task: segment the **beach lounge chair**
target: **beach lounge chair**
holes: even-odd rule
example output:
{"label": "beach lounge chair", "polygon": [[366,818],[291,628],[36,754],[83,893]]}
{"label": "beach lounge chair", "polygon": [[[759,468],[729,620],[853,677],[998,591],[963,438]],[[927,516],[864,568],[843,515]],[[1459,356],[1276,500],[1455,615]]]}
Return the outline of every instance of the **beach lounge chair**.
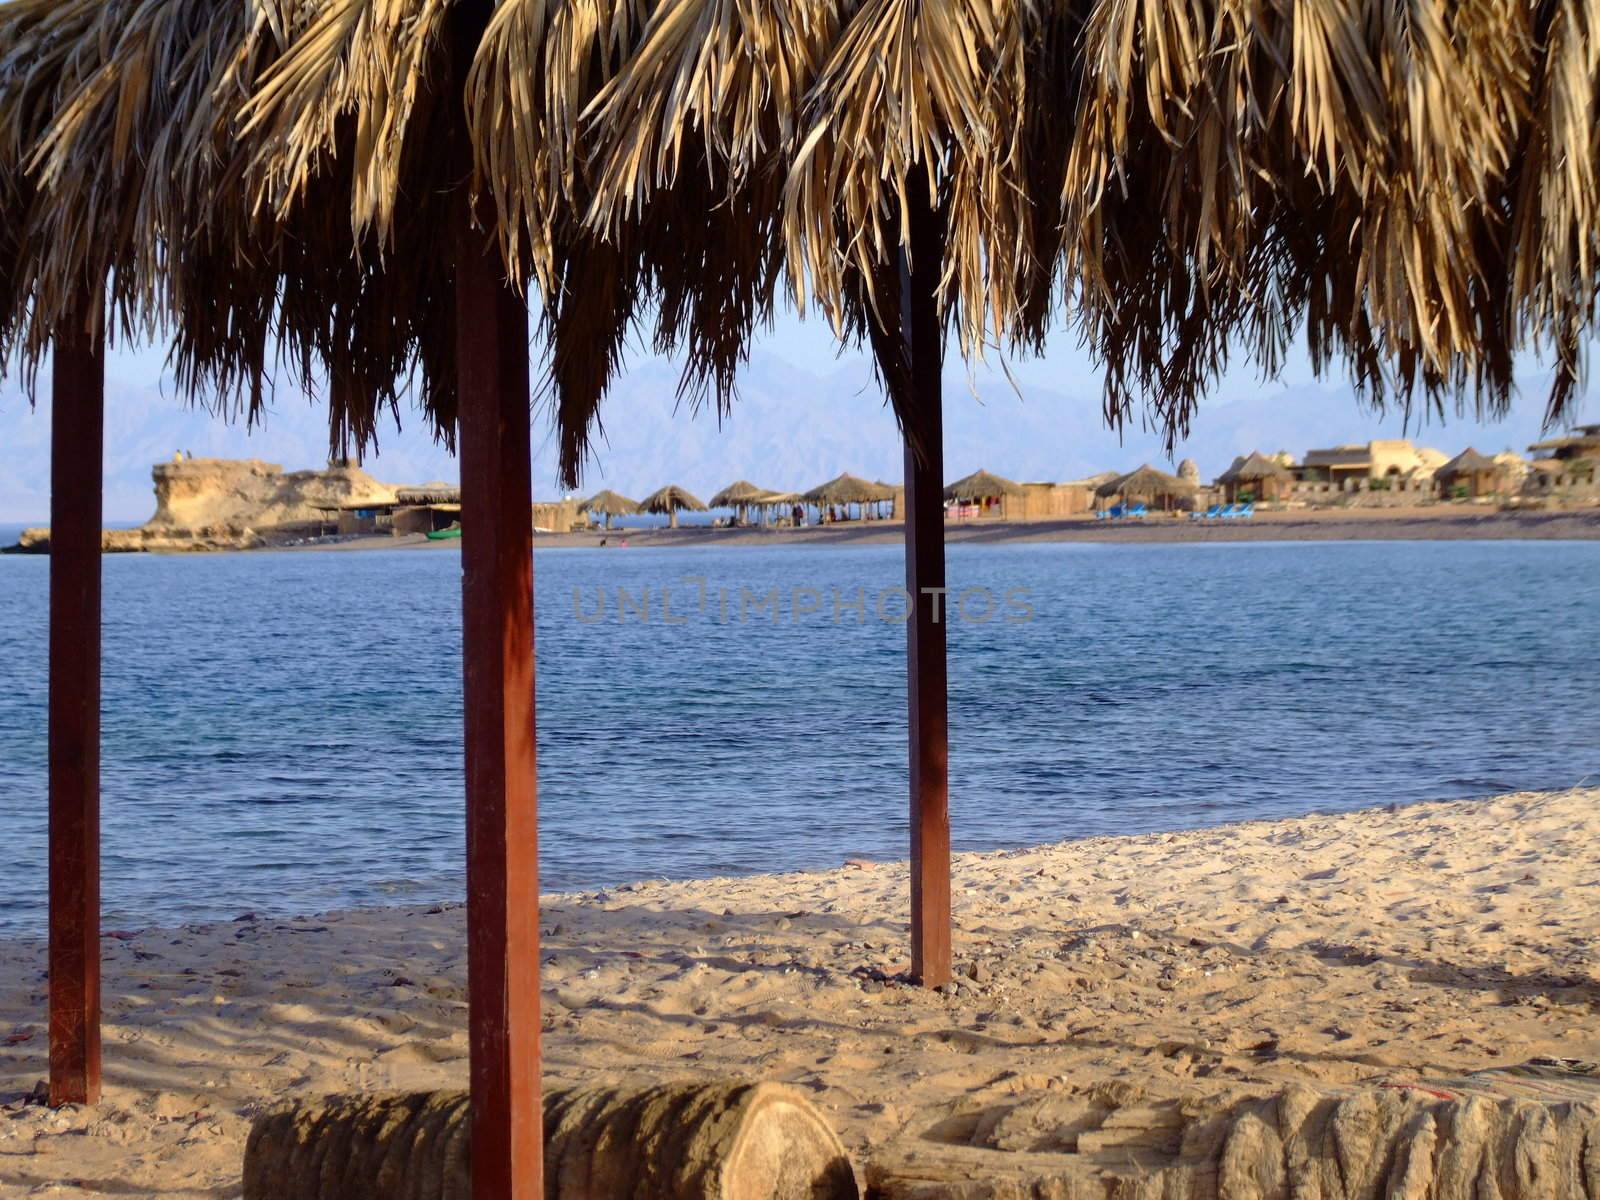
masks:
{"label": "beach lounge chair", "polygon": [[1147,505],[1141,502],[1128,509],[1124,515],[1131,518],[1141,518],[1147,516]]}
{"label": "beach lounge chair", "polygon": [[1222,511],[1218,514],[1219,519],[1231,519],[1237,516],[1239,511],[1244,506],[1237,504],[1232,504],[1224,507]]}
{"label": "beach lounge chair", "polygon": [[1109,509],[1101,510],[1097,513],[1097,517],[1104,519],[1118,519],[1127,515],[1127,506],[1123,504],[1119,504]]}
{"label": "beach lounge chair", "polygon": [[1202,513],[1197,511],[1189,513],[1190,520],[1196,520],[1213,519],[1220,516],[1225,506],[1221,504],[1214,504]]}
{"label": "beach lounge chair", "polygon": [[1255,511],[1255,507],[1253,501],[1240,506],[1240,511],[1234,514],[1237,518],[1246,518],[1253,517]]}

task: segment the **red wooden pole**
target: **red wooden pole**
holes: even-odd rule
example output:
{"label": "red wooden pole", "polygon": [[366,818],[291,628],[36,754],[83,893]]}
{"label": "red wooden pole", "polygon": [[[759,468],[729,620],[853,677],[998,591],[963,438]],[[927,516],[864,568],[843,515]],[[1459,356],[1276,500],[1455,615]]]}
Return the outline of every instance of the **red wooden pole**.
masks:
{"label": "red wooden pole", "polygon": [[481,1200],[542,1200],[539,955],[528,328],[526,301],[504,281],[500,259],[483,232],[472,228],[464,192],[457,231],[456,302],[462,526],[470,1057],[473,1195]]}
{"label": "red wooden pole", "polygon": [[913,614],[908,623],[908,695],[910,780],[912,976],[926,987],[940,987],[951,979],[950,837],[948,807],[948,718],[946,630],[941,377],[944,336],[934,297],[942,258],[943,227],[932,205],[925,186],[914,188],[910,214],[911,254],[901,256],[902,330],[911,371],[911,394],[905,420],[906,585],[913,602]]}
{"label": "red wooden pole", "polygon": [[93,331],[76,325],[57,334],[53,354],[49,624],[49,1097],[51,1105],[97,1103],[101,1094],[99,808],[100,758],[101,547],[104,355],[102,331],[97,320]]}

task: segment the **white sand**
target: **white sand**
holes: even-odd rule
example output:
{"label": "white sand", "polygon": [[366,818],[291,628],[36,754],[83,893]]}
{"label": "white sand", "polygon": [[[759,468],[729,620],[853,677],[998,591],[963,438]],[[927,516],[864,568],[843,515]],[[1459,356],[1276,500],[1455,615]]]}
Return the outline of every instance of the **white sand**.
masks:
{"label": "white sand", "polygon": [[[1066,844],[1012,853],[959,856],[955,876],[958,964],[978,976],[947,997],[863,977],[906,966],[906,872],[901,864],[820,873],[634,885],[606,894],[547,897],[544,977],[547,1073],[558,1080],[660,1079],[734,1074],[789,1081],[811,1091],[857,1154],[985,1106],[1121,1080],[1154,1097],[1268,1089],[1292,1078],[1330,1083],[1516,1063],[1541,1053],[1599,1059],[1600,790],[1591,789]],[[235,1194],[250,1115],[276,1098],[341,1090],[464,1086],[466,1070],[464,914],[453,907],[230,922],[106,939],[106,1099],[97,1109],[54,1112],[22,1101],[45,1073],[45,949],[39,941],[0,943],[0,1195],[216,1197]]]}

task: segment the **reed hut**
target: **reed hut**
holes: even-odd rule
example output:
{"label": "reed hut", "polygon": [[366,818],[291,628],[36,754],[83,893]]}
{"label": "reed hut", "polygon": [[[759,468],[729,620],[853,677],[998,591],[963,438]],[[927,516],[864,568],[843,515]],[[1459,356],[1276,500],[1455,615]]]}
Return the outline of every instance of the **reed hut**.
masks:
{"label": "reed hut", "polygon": [[669,528],[677,529],[678,524],[678,513],[683,510],[701,512],[707,511],[707,506],[686,490],[669,484],[652,493],[640,502],[639,510],[654,514],[665,514],[669,516]]}
{"label": "reed hut", "polygon": [[604,523],[604,527],[609,530],[612,526],[612,517],[617,516],[634,515],[641,511],[641,504],[606,488],[585,500],[579,506],[580,513],[602,516]]}
{"label": "reed hut", "polygon": [[1278,502],[1289,494],[1295,481],[1294,474],[1274,459],[1268,458],[1255,450],[1238,460],[1217,479],[1217,484],[1223,491],[1226,502],[1232,504],[1248,501]]}
{"label": "reed hut", "polygon": [[978,517],[1006,515],[1005,502],[1007,498],[1022,498],[1026,492],[1023,486],[981,469],[945,487],[943,494],[945,500],[960,505],[976,505],[976,512],[971,514]]}
{"label": "reed hut", "polygon": [[537,869],[530,541],[528,302],[538,303],[564,483],[575,487],[602,402],[637,324],[684,358],[686,396],[726,409],[752,339],[785,296],[872,352],[905,438],[907,583],[919,600],[907,632],[913,975],[932,985],[950,977],[945,634],[932,591],[944,585],[941,379],[946,339],[970,359],[995,342],[1042,351],[1063,297],[1103,377],[1107,419],[1119,426],[1140,410],[1175,440],[1223,366],[1243,355],[1270,371],[1302,334],[1319,374],[1342,365],[1365,400],[1505,412],[1527,349],[1548,348],[1552,421],[1572,408],[1600,294],[1595,29],[1584,7],[1524,0],[1456,7],[1448,20],[1398,22],[1380,0],[1325,6],[1135,5],[904,5],[731,9],[721,0],[552,7],[542,1],[15,0],[0,6],[0,365],[27,375],[53,351],[51,687],[51,1100],[98,1096],[98,678],[103,349],[107,327],[168,342],[182,394],[240,414],[260,407],[279,348],[291,383],[326,387],[331,442],[363,448],[406,395],[461,456],[468,861],[473,1194],[539,1194]]}
{"label": "reed hut", "polygon": [[1192,499],[1197,490],[1195,486],[1177,477],[1158,470],[1148,464],[1144,464],[1134,470],[1100,484],[1096,491],[1096,497],[1103,501],[1115,498],[1127,503],[1142,502],[1168,512],[1175,510],[1181,502]]}
{"label": "reed hut", "polygon": [[1484,497],[1499,494],[1507,489],[1507,473],[1505,467],[1494,459],[1484,455],[1469,447],[1436,471],[1434,477],[1440,498],[1446,500]]}

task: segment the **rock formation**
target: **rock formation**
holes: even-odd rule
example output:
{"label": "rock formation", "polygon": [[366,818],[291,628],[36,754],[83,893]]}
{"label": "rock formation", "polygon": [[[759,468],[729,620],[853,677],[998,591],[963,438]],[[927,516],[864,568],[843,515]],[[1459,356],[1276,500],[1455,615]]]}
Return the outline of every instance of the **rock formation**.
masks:
{"label": "rock formation", "polygon": [[[395,489],[379,482],[358,467],[334,465],[324,470],[308,470],[285,473],[280,465],[261,461],[202,458],[159,463],[152,469],[157,511],[143,526],[132,530],[105,530],[102,543],[107,552],[216,550],[253,548],[315,533],[332,508],[365,504],[381,505],[395,502]],[[22,534],[20,551],[42,553],[48,552],[48,529],[29,529]]]}

